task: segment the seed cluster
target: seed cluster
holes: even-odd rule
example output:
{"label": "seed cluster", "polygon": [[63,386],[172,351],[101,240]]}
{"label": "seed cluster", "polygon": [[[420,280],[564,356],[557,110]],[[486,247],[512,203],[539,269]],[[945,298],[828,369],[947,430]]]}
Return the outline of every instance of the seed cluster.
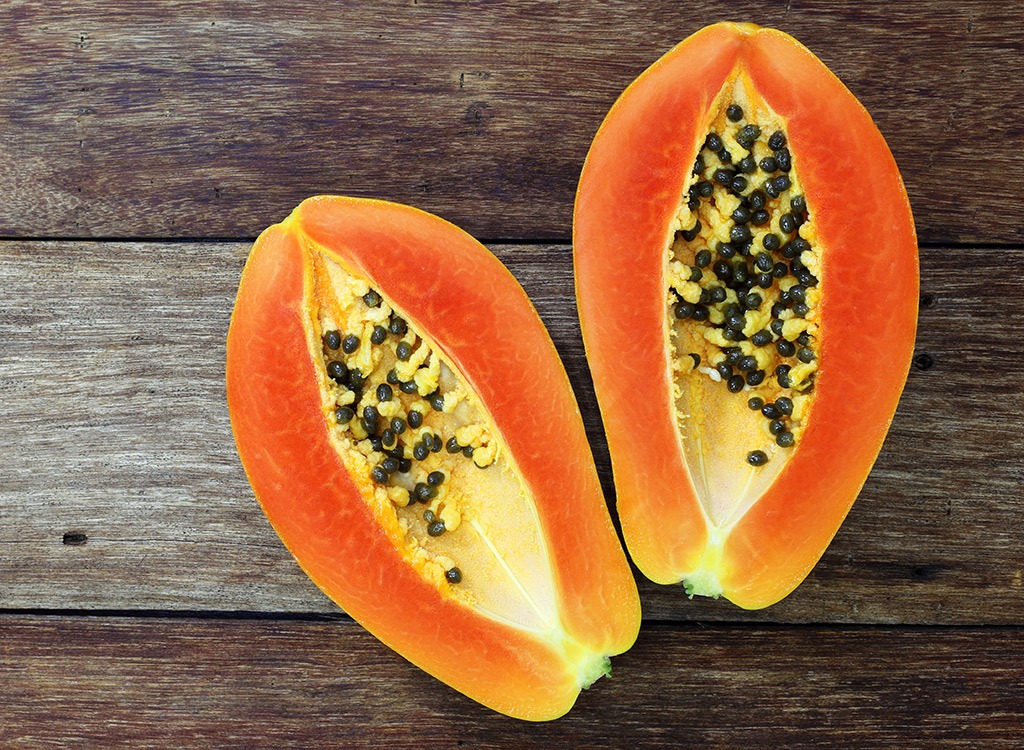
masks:
{"label": "seed cluster", "polygon": [[[443,390],[440,384],[440,361],[402,317],[385,309],[371,317],[381,321],[353,334],[331,329],[322,332],[322,351],[327,375],[335,385],[334,420],[339,431],[350,434],[361,453],[377,461],[368,473],[371,480],[386,489],[389,498],[400,508],[420,503],[429,507],[422,513],[428,536],[438,537],[459,527],[461,513],[446,497],[448,475],[438,467],[444,454],[454,454],[480,468],[487,468],[496,460],[497,448],[481,425],[465,425],[454,429],[446,439],[443,426],[452,422],[439,417],[450,412],[461,397],[456,388]],[[362,296],[363,311],[381,307],[383,301],[379,293],[371,289]],[[464,574],[453,565],[446,570],[445,579],[453,585],[461,582]],[[393,360],[393,365],[378,383],[379,374],[388,366],[378,367],[374,363]],[[371,356],[359,356],[366,346],[381,348]]]}
{"label": "seed cluster", "polygon": [[[677,346],[692,345],[695,338],[703,342],[703,352],[689,352],[684,372],[700,370],[732,392],[757,391],[748,402],[766,417],[766,429],[780,448],[792,447],[796,441],[792,421],[800,422],[792,401],[812,392],[817,368],[816,314],[819,256],[803,231],[811,220],[805,198],[799,191],[785,132],[775,129],[767,135],[758,124],[747,121],[742,107],[734,102],[725,109],[725,127],[708,133],[696,159],[684,199],[692,225],[678,230],[670,257],[669,306],[678,323],[675,329]],[[749,464],[760,467],[769,461],[766,452],[754,449],[746,455]],[[688,327],[698,335],[682,338],[680,330]]]}

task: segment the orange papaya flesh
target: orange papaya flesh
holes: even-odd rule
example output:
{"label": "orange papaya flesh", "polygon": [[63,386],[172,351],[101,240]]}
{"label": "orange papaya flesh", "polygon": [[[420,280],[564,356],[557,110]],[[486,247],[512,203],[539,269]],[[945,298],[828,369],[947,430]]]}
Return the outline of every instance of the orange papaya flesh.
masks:
{"label": "orange papaya flesh", "polygon": [[781,31],[725,22],[700,30],[657,61],[623,92],[596,134],[581,175],[574,214],[574,261],[581,326],[612,457],[619,516],[629,552],[644,575],[659,583],[685,582],[688,593],[726,597],[746,609],[768,606],[795,590],[824,552],[857,497],[884,440],[908,373],[916,329],[918,278],[916,238],[907,195],[889,148],[863,106],[811,52]]}
{"label": "orange papaya flesh", "polygon": [[529,720],[555,719],[570,708],[581,690],[607,671],[608,657],[630,648],[638,633],[640,600],[608,514],[569,381],[544,326],[515,279],[489,251],[459,229],[424,211],[380,201],[324,196],[306,200],[287,220],[266,230],[255,243],[243,273],[228,336],[226,393],[237,447],[252,488],[274,528],[314,583],[389,647],[455,689],[502,713]]}

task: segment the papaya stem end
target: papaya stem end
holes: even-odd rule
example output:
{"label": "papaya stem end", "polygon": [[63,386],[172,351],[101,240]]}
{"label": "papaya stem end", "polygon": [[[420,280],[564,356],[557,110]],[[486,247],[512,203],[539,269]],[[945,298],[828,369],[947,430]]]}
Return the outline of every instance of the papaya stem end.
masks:
{"label": "papaya stem end", "polygon": [[716,599],[722,595],[723,591],[721,584],[712,572],[705,570],[699,570],[685,578],[682,582],[687,596],[691,599],[698,595],[712,597]]}
{"label": "papaya stem end", "polygon": [[610,661],[607,657],[602,657],[594,660],[587,665],[586,670],[580,674],[580,682],[582,689],[589,689],[596,681],[602,677],[606,677],[611,678],[612,673],[612,669]]}

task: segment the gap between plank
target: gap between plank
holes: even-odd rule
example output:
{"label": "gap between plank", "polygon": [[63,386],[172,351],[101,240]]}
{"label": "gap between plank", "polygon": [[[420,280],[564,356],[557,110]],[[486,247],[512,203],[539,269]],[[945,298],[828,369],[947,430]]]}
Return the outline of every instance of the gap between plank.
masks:
{"label": "gap between plank", "polygon": [[[7,236],[0,235],[0,243],[32,242],[75,243],[140,243],[163,244],[223,244],[236,243],[251,244],[255,242],[257,236],[223,236],[201,237],[186,236],[164,237],[136,236],[61,236],[57,235]],[[978,251],[997,250],[1016,252],[1024,251],[1024,245],[998,243],[998,242],[925,242],[918,245],[920,250],[946,249],[951,250],[974,250]],[[481,244],[500,246],[533,246],[572,245],[571,238],[563,237],[541,238],[496,238],[482,237],[477,239]]]}
{"label": "gap between plank", "polygon": [[[78,609],[12,608],[0,610],[0,627],[6,618],[20,617],[106,619],[130,619],[280,621],[324,623],[329,622],[344,622],[356,624],[346,613],[278,612],[254,610]],[[940,632],[973,631],[1024,632],[1024,624],[929,624],[851,623],[816,621],[787,623],[766,621],[694,620],[677,619],[663,620],[649,620],[644,618],[641,625],[645,629],[679,629],[748,631],[775,630],[855,631],[894,630]]]}

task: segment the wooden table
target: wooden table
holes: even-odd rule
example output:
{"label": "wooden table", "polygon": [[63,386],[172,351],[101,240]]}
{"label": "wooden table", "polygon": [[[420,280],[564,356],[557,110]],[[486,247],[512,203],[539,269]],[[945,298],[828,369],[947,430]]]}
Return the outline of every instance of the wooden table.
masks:
{"label": "wooden table", "polygon": [[[0,652],[0,747],[835,747],[1024,747],[1024,500],[1024,390],[1022,384],[1024,103],[1020,5],[989,0],[907,3],[603,2],[299,2],[5,0],[0,7]],[[863,101],[888,139],[909,188],[921,243],[922,294],[918,352],[892,431],[855,508],[815,571],[791,597],[765,611],[744,612],[724,601],[688,601],[681,589],[640,582],[646,620],[638,642],[562,721],[535,726],[493,714],[425,675],[373,639],[320,594],[284,550],[256,505],[234,452],[223,395],[224,338],[240,270],[253,237],[309,194],[338,192],[408,202],[453,220],[486,242],[522,281],[549,327],[577,388],[607,494],[612,498],[609,464],[574,312],[569,240],[574,186],[590,140],[617,93],[647,65],[696,28],[723,17],[780,27],[806,42]]]}

